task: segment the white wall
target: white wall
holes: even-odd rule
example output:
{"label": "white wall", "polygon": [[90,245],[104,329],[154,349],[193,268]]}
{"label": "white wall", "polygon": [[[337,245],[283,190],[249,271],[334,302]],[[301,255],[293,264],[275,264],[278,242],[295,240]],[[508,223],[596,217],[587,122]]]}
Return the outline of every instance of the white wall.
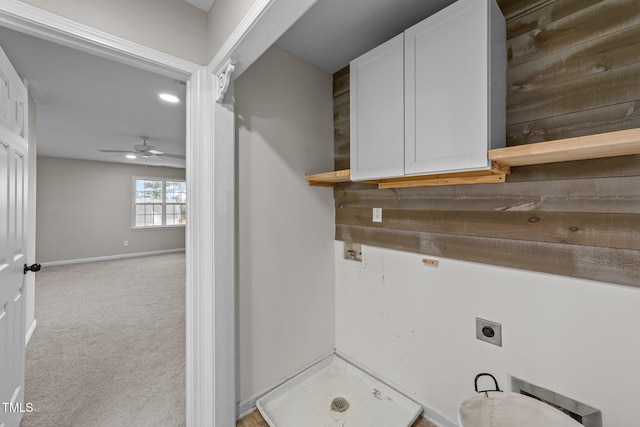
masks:
{"label": "white wall", "polygon": [[[38,156],[37,195],[37,257],[39,262],[53,262],[185,248],[185,231],[184,227],[150,230],[131,230],[132,220],[132,176],[162,177],[184,179],[185,175],[184,169],[68,159]],[[129,246],[123,246],[126,239]]]}
{"label": "white wall", "polygon": [[53,13],[94,28],[201,65],[207,64],[208,14],[183,0],[55,0],[21,0],[27,3]]}
{"label": "white wall", "polygon": [[235,81],[236,117],[238,153],[238,204],[239,220],[238,254],[239,270],[237,352],[239,364],[238,369],[237,400],[244,401],[280,381],[334,348],[334,276],[333,247],[334,225],[333,192],[327,188],[309,187],[304,180],[304,174],[329,170],[333,167],[332,78],[328,74],[276,47],[272,47]]}
{"label": "white wall", "polygon": [[211,61],[250,9],[256,0],[216,0],[208,15],[208,59]]}
{"label": "white wall", "polygon": [[[425,256],[366,246],[366,269],[355,268],[341,261],[342,243],[336,241],[336,348],[341,352],[390,381],[422,403],[453,420],[457,420],[457,404],[473,393],[473,379],[478,372],[494,373],[503,388],[508,389],[507,374],[565,395],[602,410],[604,426],[617,427],[637,425],[640,418],[638,399],[640,344],[640,289],[445,259],[440,259],[439,267],[424,266],[421,261]],[[475,317],[492,320],[502,324],[503,341],[502,349],[475,339]]]}

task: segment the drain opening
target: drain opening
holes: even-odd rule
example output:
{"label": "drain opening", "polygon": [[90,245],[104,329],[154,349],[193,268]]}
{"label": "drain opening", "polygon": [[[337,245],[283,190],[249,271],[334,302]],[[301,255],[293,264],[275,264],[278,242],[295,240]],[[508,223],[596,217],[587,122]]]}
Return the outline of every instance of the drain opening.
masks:
{"label": "drain opening", "polygon": [[331,410],[336,412],[340,412],[340,413],[344,412],[348,409],[349,405],[348,401],[345,398],[341,397],[337,397],[332,400],[330,407]]}

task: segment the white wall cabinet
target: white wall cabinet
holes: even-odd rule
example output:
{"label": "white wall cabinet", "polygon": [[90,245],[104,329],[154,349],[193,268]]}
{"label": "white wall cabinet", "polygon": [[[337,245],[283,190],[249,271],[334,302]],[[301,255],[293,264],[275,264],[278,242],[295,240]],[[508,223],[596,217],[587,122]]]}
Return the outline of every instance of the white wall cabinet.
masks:
{"label": "white wall cabinet", "polygon": [[489,169],[488,149],[505,147],[506,26],[504,18],[495,0],[458,0],[457,2],[408,29],[402,34],[351,62],[351,180],[361,180]]}
{"label": "white wall cabinet", "polygon": [[404,35],[401,34],[350,62],[350,117],[351,135],[350,146],[351,180],[357,180],[403,176],[404,170]]}

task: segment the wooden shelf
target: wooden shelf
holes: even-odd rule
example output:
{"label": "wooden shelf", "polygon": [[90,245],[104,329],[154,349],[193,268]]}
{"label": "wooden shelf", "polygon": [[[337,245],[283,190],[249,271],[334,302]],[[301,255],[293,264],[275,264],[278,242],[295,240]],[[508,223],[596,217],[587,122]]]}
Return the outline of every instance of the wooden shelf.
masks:
{"label": "wooden shelf", "polygon": [[350,169],[345,169],[347,170],[342,170],[322,173],[309,175],[306,175],[305,179],[308,181],[309,185],[318,186],[333,186],[337,183],[346,182],[350,182]]}
{"label": "wooden shelf", "polygon": [[[570,161],[640,154],[640,128],[546,142],[489,150],[489,158],[492,162],[492,170],[427,175],[375,180],[364,182],[378,184],[378,188],[394,188],[467,184],[498,183],[506,181],[506,175],[510,173],[510,167],[532,165]],[[337,183],[350,182],[350,169],[342,170],[311,175],[307,175],[306,179],[310,185],[323,186],[333,186]]]}
{"label": "wooden shelf", "polygon": [[[365,183],[377,184],[379,188],[397,188],[431,186],[454,185],[468,184],[491,183],[496,183],[505,182],[506,176],[509,172],[509,168],[502,167],[501,165],[494,164],[492,170],[462,172],[414,176],[386,179],[361,181]],[[309,175],[304,178],[313,186],[333,186],[337,183],[346,182],[350,182],[350,169],[336,171]]]}
{"label": "wooden shelf", "polygon": [[506,180],[506,176],[511,170],[495,163],[490,170],[445,173],[415,176],[409,176],[398,178],[384,179],[378,180],[373,182],[378,184],[378,188],[382,189],[387,188],[401,188],[431,186],[458,185],[493,183],[504,183]]}
{"label": "wooden shelf", "polygon": [[601,158],[636,154],[640,154],[640,129],[626,130],[545,142],[489,150],[489,159],[506,166],[521,166]]}

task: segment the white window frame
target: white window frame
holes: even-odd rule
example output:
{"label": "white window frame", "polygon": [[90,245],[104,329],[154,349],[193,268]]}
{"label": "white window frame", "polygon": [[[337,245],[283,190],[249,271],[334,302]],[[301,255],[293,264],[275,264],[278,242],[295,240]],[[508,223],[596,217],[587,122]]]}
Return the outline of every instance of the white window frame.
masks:
{"label": "white window frame", "polygon": [[[178,228],[185,228],[187,224],[173,224],[167,225],[166,222],[166,182],[169,181],[184,182],[186,185],[186,180],[183,178],[159,177],[138,176],[132,176],[132,186],[131,209],[131,229],[136,231],[143,230],[152,230]],[[137,180],[162,181],[162,225],[142,226],[136,225],[136,192],[137,194],[136,185]]]}

